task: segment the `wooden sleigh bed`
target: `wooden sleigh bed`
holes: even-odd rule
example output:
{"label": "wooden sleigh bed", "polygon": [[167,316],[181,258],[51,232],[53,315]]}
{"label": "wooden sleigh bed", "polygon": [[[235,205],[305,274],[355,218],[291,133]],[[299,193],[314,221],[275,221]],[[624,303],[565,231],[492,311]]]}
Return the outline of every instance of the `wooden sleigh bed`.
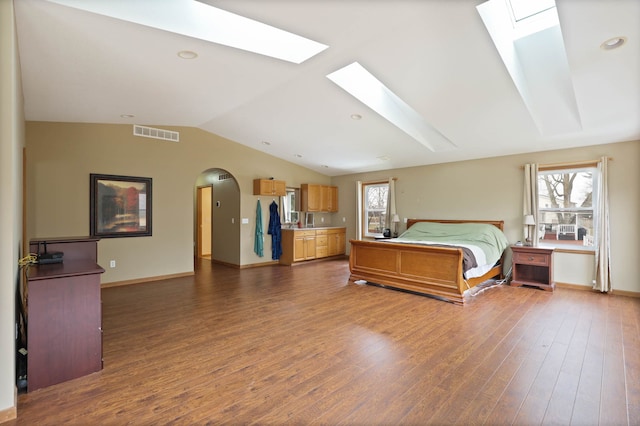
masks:
{"label": "wooden sleigh bed", "polygon": [[[387,241],[350,240],[351,245],[350,258],[350,281],[363,280],[370,284],[410,291],[443,299],[458,304],[464,304],[464,292],[492,278],[502,278],[502,265],[504,258],[504,250],[499,261],[484,274],[474,278],[464,279],[463,259],[464,255],[462,248],[425,245],[417,245]],[[503,231],[504,221],[409,219],[407,223],[407,229],[417,222],[456,223],[479,223],[492,225]]]}

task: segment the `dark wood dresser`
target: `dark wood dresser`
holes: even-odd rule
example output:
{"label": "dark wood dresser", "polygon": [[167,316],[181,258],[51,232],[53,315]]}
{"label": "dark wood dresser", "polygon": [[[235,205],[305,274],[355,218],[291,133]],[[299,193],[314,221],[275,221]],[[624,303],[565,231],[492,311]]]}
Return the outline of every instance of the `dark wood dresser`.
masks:
{"label": "dark wood dresser", "polygon": [[63,263],[42,264],[30,267],[27,276],[27,390],[31,391],[82,376],[102,369],[102,336],[100,274],[105,271],[97,263],[97,238],[85,237],[35,239],[30,241],[30,253],[43,253],[45,242],[48,253],[63,252]]}

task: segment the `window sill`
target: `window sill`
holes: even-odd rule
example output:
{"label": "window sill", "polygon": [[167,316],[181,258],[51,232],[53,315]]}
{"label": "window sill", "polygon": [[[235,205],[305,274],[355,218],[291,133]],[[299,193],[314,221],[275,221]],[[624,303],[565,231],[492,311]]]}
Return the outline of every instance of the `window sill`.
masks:
{"label": "window sill", "polygon": [[565,253],[582,254],[595,254],[595,246],[585,246],[578,244],[556,243],[542,242],[538,244],[538,247],[543,248],[549,248],[554,249],[555,252]]}

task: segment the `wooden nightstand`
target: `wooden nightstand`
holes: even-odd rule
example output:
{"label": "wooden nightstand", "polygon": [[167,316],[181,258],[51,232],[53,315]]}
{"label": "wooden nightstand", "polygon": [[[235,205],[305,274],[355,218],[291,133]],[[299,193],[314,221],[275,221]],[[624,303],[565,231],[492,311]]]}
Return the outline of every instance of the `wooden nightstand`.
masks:
{"label": "wooden nightstand", "polygon": [[542,248],[526,246],[511,246],[513,254],[512,258],[513,274],[513,278],[510,284],[518,287],[523,285],[532,286],[536,286],[547,291],[553,291],[555,286],[553,279],[553,268],[552,259],[553,249]]}

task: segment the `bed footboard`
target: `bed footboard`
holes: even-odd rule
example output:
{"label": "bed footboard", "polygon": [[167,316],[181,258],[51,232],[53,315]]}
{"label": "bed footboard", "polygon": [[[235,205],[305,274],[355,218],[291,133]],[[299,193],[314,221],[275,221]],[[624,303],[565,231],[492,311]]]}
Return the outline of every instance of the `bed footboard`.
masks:
{"label": "bed footboard", "polygon": [[464,304],[463,293],[468,288],[463,278],[463,252],[460,248],[447,247],[417,246],[387,242],[381,242],[350,240],[351,245],[350,260],[350,281],[365,280],[370,283],[412,291],[444,298],[455,303]]}

